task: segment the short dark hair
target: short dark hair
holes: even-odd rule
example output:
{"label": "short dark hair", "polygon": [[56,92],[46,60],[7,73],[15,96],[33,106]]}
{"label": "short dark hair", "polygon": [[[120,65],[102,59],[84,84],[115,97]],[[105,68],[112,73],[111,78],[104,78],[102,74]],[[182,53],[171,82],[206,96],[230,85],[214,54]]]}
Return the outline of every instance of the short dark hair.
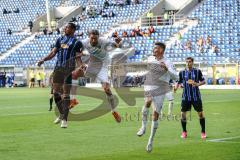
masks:
{"label": "short dark hair", "polygon": [[155,45],[161,47],[163,50],[164,52],[166,48],[166,45],[164,43],[160,42],[155,42]]}
{"label": "short dark hair", "polygon": [[94,29],[88,31],[88,35],[92,35],[90,34],[95,35],[99,36],[100,34],[98,30]]}
{"label": "short dark hair", "polygon": [[76,30],[76,25],[74,23],[70,22],[67,24],[74,30]]}
{"label": "short dark hair", "polygon": [[192,57],[187,57],[186,60],[192,60],[190,61],[194,62],[194,58]]}

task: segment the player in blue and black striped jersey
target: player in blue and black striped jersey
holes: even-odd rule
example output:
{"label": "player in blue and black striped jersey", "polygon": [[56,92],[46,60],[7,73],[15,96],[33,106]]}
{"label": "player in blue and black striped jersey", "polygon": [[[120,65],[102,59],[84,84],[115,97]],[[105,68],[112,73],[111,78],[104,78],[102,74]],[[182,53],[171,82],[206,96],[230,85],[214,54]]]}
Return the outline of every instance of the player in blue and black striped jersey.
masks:
{"label": "player in blue and black striped jersey", "polygon": [[179,80],[177,85],[175,88],[175,92],[180,85],[183,89],[182,97],[181,110],[181,122],[183,131],[181,137],[186,139],[187,135],[186,124],[187,124],[186,117],[186,112],[191,110],[192,105],[198,114],[200,120],[200,124],[202,129],[201,134],[201,138],[204,139],[206,138],[205,129],[205,118],[203,114],[203,112],[202,101],[200,92],[199,87],[200,86],[205,84],[205,80],[200,69],[194,68],[193,65],[194,60],[192,57],[188,57],[187,59],[186,57],[186,69],[181,71],[179,74]]}
{"label": "player in blue and black striped jersey", "polygon": [[53,76],[53,85],[54,99],[60,113],[60,117],[57,118],[57,119],[53,122],[57,124],[57,123],[61,122],[61,127],[66,129],[67,125],[67,120],[69,111],[70,101],[70,92],[72,81],[72,71],[76,70],[75,69],[76,63],[79,65],[81,60],[80,61],[80,56],[82,52],[83,48],[81,41],[78,41],[76,37],[74,35],[76,29],[76,25],[73,23],[68,23],[64,30],[65,34],[57,39],[55,46],[49,54],[37,63],[39,67],[45,61],[51,60],[53,57],[57,56],[57,61],[54,69]]}

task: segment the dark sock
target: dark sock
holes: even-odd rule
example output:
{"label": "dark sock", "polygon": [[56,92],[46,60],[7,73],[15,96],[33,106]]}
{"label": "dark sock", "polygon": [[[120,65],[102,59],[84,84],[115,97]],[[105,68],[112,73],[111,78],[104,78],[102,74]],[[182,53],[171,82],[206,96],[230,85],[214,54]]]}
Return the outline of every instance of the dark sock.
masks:
{"label": "dark sock", "polygon": [[48,110],[52,110],[53,97],[51,97],[49,101],[50,103],[50,109]]}
{"label": "dark sock", "polygon": [[63,115],[64,113],[63,118],[63,119],[67,121],[69,110],[70,100],[70,96],[65,96],[67,97],[64,97],[62,105],[63,111]]}
{"label": "dark sock", "polygon": [[63,113],[64,113],[62,107],[62,99],[60,94],[58,93],[54,93],[54,100],[57,106],[60,113],[60,118]]}
{"label": "dark sock", "polygon": [[187,132],[186,127],[186,123],[187,123],[186,119],[181,119],[181,121],[183,132]]}
{"label": "dark sock", "polygon": [[203,133],[205,133],[205,118],[203,118],[199,120],[200,122],[201,128]]}

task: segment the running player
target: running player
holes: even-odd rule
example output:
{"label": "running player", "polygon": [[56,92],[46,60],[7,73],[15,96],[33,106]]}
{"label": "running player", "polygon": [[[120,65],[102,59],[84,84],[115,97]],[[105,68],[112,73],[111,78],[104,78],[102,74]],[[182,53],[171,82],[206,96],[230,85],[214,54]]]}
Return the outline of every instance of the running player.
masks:
{"label": "running player", "polygon": [[150,56],[148,60],[148,68],[149,68],[144,85],[145,97],[145,103],[142,110],[142,125],[138,132],[137,133],[138,136],[142,136],[145,133],[146,129],[147,119],[151,103],[153,103],[153,114],[152,120],[151,131],[147,146],[146,147],[147,152],[151,152],[152,150],[153,141],[156,131],[158,127],[158,120],[165,96],[166,93],[170,91],[169,83],[170,79],[176,80],[177,78],[177,73],[174,68],[172,63],[164,57],[164,52],[166,47],[164,43],[156,42],[154,48],[153,52],[153,56]]}

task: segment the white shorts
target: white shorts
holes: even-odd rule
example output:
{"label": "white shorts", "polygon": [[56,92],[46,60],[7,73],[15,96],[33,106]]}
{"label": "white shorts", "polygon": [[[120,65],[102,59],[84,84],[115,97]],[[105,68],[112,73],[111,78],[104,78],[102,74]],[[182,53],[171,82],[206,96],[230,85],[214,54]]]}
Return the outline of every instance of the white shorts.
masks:
{"label": "white shorts", "polygon": [[145,102],[147,98],[148,99],[151,99],[152,101],[152,106],[154,111],[158,113],[160,113],[160,112],[162,109],[163,104],[165,96],[166,95],[158,95],[160,96],[145,97]]}
{"label": "white shorts", "polygon": [[151,91],[156,89],[160,87],[152,85],[151,85],[144,85],[144,91]]}
{"label": "white shorts", "polygon": [[171,91],[165,94],[167,100],[170,101],[174,100],[173,92]]}
{"label": "white shorts", "polygon": [[98,73],[93,73],[86,71],[85,74],[86,77],[94,79],[92,80],[94,81],[100,81],[102,83],[109,83],[108,72],[108,67],[103,66],[99,71]]}
{"label": "white shorts", "polygon": [[80,81],[72,79],[72,85],[78,85],[78,82]]}

